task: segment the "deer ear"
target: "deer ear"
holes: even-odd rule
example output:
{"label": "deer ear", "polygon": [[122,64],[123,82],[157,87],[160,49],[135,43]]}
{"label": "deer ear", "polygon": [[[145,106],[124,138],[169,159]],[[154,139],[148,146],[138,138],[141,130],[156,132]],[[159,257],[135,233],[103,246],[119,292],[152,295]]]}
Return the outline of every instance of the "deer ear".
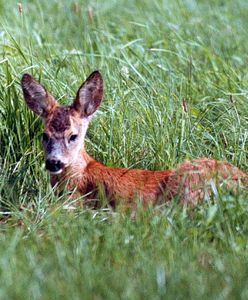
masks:
{"label": "deer ear", "polygon": [[93,114],[99,106],[102,100],[103,94],[103,82],[102,77],[99,71],[94,71],[86,80],[81,86],[78,91],[75,99],[73,105],[74,109],[80,113],[81,117],[87,117]]}
{"label": "deer ear", "polygon": [[57,101],[53,98],[53,96],[48,93],[44,87],[35,80],[32,76],[28,74],[24,74],[21,81],[21,84],[23,92],[24,98],[29,108],[37,114],[43,118],[46,118],[53,109],[58,105]]}

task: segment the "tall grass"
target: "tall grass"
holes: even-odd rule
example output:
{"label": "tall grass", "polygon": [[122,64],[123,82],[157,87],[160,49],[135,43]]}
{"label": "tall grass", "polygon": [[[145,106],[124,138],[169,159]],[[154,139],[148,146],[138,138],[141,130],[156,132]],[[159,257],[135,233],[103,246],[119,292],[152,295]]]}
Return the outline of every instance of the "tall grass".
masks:
{"label": "tall grass", "polygon": [[230,1],[161,1],[52,1],[23,1],[20,8],[15,1],[0,1],[0,41],[1,47],[0,72],[0,197],[2,218],[0,236],[0,299],[164,299],[247,299],[247,232],[247,191],[233,195],[219,189],[217,197],[194,208],[178,207],[177,203],[144,210],[141,206],[135,216],[119,207],[115,212],[109,209],[68,211],[62,208],[67,195],[58,198],[54,195],[44,168],[40,139],[43,125],[25,106],[19,84],[22,74],[27,71],[37,77],[62,104],[70,103],[83,80],[93,69],[100,69],[104,78],[105,88],[103,105],[92,121],[87,137],[87,148],[91,155],[109,166],[161,169],[172,167],[186,158],[209,157],[226,160],[247,171],[248,116],[247,95],[248,78],[247,51],[248,2],[244,0]]}

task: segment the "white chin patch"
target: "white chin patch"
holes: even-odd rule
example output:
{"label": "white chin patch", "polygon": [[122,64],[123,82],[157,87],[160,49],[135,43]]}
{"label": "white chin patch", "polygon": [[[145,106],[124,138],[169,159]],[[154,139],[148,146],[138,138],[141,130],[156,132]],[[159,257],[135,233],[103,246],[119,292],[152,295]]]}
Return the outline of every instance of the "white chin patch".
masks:
{"label": "white chin patch", "polygon": [[59,169],[61,170],[55,171],[57,172],[49,171],[51,175],[57,175],[61,173],[62,173],[63,169]]}

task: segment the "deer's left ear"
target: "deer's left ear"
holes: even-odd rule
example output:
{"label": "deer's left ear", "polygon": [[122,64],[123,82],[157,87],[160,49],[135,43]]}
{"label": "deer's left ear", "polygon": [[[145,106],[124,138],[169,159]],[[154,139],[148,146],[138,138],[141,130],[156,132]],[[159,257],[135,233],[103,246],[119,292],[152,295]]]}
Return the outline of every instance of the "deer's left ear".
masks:
{"label": "deer's left ear", "polygon": [[74,109],[80,113],[81,117],[87,117],[91,115],[96,111],[100,104],[102,100],[103,94],[103,82],[102,77],[99,71],[94,71],[86,80],[81,86],[78,91],[75,99],[73,105]]}
{"label": "deer's left ear", "polygon": [[24,98],[29,108],[41,117],[45,118],[53,111],[54,107],[58,106],[57,102],[49,92],[29,74],[24,74],[21,81],[22,91],[23,89]]}

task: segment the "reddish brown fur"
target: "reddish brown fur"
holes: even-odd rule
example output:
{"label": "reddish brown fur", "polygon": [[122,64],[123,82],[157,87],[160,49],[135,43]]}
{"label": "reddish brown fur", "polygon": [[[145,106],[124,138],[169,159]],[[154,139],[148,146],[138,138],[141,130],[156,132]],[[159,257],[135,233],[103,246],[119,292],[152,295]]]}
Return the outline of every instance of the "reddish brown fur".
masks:
{"label": "reddish brown fur", "polygon": [[208,197],[215,192],[216,186],[223,185],[231,189],[237,189],[238,183],[247,185],[247,175],[236,167],[224,161],[211,160],[206,158],[189,161],[185,161],[176,168],[163,171],[153,171],[137,169],[117,168],[108,167],[96,161],[83,150],[82,155],[87,160],[87,167],[83,170],[74,170],[70,168],[60,175],[52,177],[52,185],[56,184],[65,180],[68,181],[68,188],[75,191],[76,196],[88,194],[86,199],[94,199],[97,195],[97,191],[99,187],[103,188],[111,204],[115,206],[117,201],[123,201],[127,204],[131,204],[136,199],[140,199],[146,204],[159,204],[172,200],[175,196],[182,203],[196,204],[198,201]]}

